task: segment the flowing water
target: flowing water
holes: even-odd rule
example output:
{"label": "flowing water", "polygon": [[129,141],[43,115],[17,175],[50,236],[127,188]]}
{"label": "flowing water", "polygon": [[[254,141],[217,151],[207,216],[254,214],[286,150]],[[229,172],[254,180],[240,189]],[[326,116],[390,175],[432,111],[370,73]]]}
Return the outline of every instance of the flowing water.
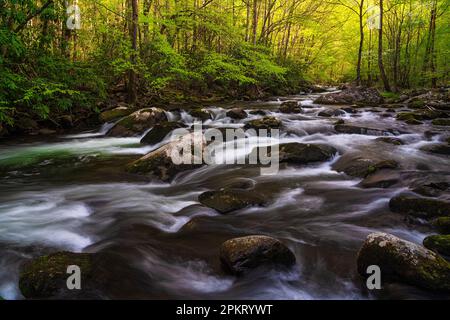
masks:
{"label": "flowing water", "polygon": [[[140,138],[112,138],[104,136],[113,124],[107,124],[96,132],[86,132],[75,135],[56,137],[46,141],[18,141],[4,140],[0,146],[0,296],[9,299],[21,299],[18,283],[19,267],[23,262],[40,255],[63,250],[78,252],[110,252],[112,283],[102,292],[106,298],[164,299],[169,298],[218,299],[340,299],[433,298],[442,296],[401,284],[386,284],[381,292],[368,292],[363,281],[356,272],[356,253],[368,234],[375,231],[387,232],[417,243],[433,231],[427,228],[408,224],[402,216],[389,212],[388,199],[405,190],[402,186],[385,189],[365,189],[358,186],[361,181],[332,170],[332,164],[339,156],[329,162],[304,166],[282,165],[278,175],[261,176],[258,168],[242,165],[207,166],[180,175],[170,184],[125,173],[125,165],[160,146],[144,146],[139,144]],[[281,142],[324,143],[336,147],[340,153],[358,151],[374,153],[398,160],[404,176],[411,180],[433,175],[448,179],[448,158],[423,153],[418,148],[439,140],[445,131],[431,137],[424,132],[432,126],[408,126],[386,115],[382,108],[366,108],[355,114],[345,114],[341,116],[346,122],[378,128],[394,128],[405,133],[399,136],[406,143],[402,147],[376,142],[376,136],[337,134],[333,129],[334,119],[317,116],[325,107],[313,104],[314,95],[301,95],[282,98],[300,100],[305,108],[302,114],[282,114],[276,112],[282,101],[241,103],[246,110],[262,109],[284,121]],[[256,272],[241,278],[229,277],[221,271],[218,256],[220,244],[230,238],[253,234],[265,234],[282,240],[296,254],[297,264],[291,271]],[[218,189],[240,181],[249,182],[270,201],[265,208],[248,208],[226,215],[221,215],[199,204],[197,198],[204,191]],[[211,127],[242,127],[246,121],[262,117],[254,114],[241,121],[234,121],[227,117],[224,105],[209,108],[214,118],[204,124]],[[196,120],[184,111],[167,113],[170,120],[191,124]]]}

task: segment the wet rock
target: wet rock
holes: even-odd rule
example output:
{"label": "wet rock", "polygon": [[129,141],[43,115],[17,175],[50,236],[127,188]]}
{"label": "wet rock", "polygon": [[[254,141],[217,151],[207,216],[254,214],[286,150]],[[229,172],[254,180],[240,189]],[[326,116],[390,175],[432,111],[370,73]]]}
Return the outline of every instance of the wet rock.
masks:
{"label": "wet rock", "polygon": [[249,112],[252,115],[258,115],[265,116],[267,114],[266,111],[262,110],[253,110]]}
{"label": "wet rock", "polygon": [[[19,287],[24,297],[30,299],[40,299],[60,297],[69,297],[74,298],[79,295],[86,297],[90,295],[94,284],[95,275],[93,263],[94,255],[86,253],[59,252],[50,255],[37,258],[26,264],[21,269],[19,281]],[[82,290],[68,290],[66,283],[68,277],[67,268],[72,265],[80,266],[82,278]]]}
{"label": "wet rock", "polygon": [[432,121],[432,124],[436,126],[450,126],[450,118],[437,118]]}
{"label": "wet rock", "polygon": [[423,244],[425,247],[439,254],[447,256],[450,256],[450,235],[433,235],[435,236],[430,236],[424,239]]}
{"label": "wet rock", "polygon": [[25,117],[21,117],[17,119],[16,120],[14,124],[14,130],[15,128],[18,132],[25,133],[35,133],[39,130],[39,126],[37,122],[34,120],[30,118]]}
{"label": "wet rock", "polygon": [[406,214],[417,217],[431,218],[450,215],[450,202],[447,201],[429,198],[424,198],[405,195],[400,195],[390,199],[389,206],[392,211],[397,213]]}
{"label": "wet rock", "polygon": [[362,154],[352,154],[346,153],[333,165],[333,169],[339,172],[343,172],[350,176],[364,178],[371,174],[376,172],[381,169],[395,169],[398,167],[398,163],[395,160],[378,158],[374,156],[370,155],[366,156]]}
{"label": "wet rock", "polygon": [[426,104],[425,101],[418,99],[420,98],[416,98],[414,99],[409,101],[408,103],[408,107],[412,109],[420,109],[424,107],[425,107]]}
{"label": "wet rock", "polygon": [[124,104],[113,109],[102,112],[99,117],[100,121],[105,123],[106,122],[110,122],[117,119],[128,116],[129,115],[133,112],[132,108]]}
{"label": "wet rock", "polygon": [[351,107],[343,107],[339,109],[342,110],[347,113],[354,114],[358,113],[358,112],[355,108]]}
{"label": "wet rock", "polygon": [[124,118],[117,123],[115,125],[108,133],[108,136],[119,137],[126,137],[135,136],[143,133],[157,124],[164,121],[168,121],[164,110],[157,108],[149,108],[147,109],[142,109],[135,112]]}
{"label": "wet rock", "polygon": [[281,113],[289,114],[296,113],[300,113],[301,111],[301,109],[298,101],[288,101],[282,103],[279,110],[280,110]]}
{"label": "wet rock", "polygon": [[225,214],[238,210],[253,206],[262,206],[266,203],[265,199],[252,191],[247,191],[240,189],[230,189],[228,188],[217,191],[210,191],[203,193],[199,196],[199,202],[203,205],[210,208],[214,209],[220,213]]}
{"label": "wet rock", "polygon": [[442,155],[450,155],[450,146],[447,144],[430,144],[432,145],[427,145],[421,148],[420,149],[420,150],[425,152],[437,154]]}
{"label": "wet rock", "polygon": [[194,108],[189,111],[190,115],[194,117],[195,118],[199,119],[202,121],[206,121],[212,119],[212,117],[210,113],[206,110],[200,107],[196,108]]}
{"label": "wet rock", "polygon": [[253,129],[257,130],[264,129],[270,130],[271,129],[278,129],[280,128],[282,124],[281,120],[278,119],[274,117],[265,117],[263,118],[250,121],[245,124],[245,129]]}
{"label": "wet rock", "polygon": [[325,161],[329,160],[337,154],[338,152],[334,147],[326,145],[318,144],[311,144],[291,143],[286,144],[281,144],[279,147],[279,158],[280,162],[283,162],[299,164],[308,164],[308,163]]}
{"label": "wet rock", "polygon": [[342,119],[337,120],[334,124],[334,125],[338,125],[345,124],[345,121]]}
{"label": "wet rock", "polygon": [[381,170],[377,172],[366,177],[360,184],[361,187],[366,188],[388,188],[398,183],[401,179],[400,175],[397,171],[391,170]]}
{"label": "wet rock", "polygon": [[233,119],[238,120],[244,119],[248,117],[248,115],[246,111],[240,108],[234,108],[230,110],[226,113],[226,117],[227,116]]}
{"label": "wet rock", "polygon": [[404,112],[397,114],[396,119],[401,121],[405,121],[407,124],[414,125],[418,125],[423,124],[420,120],[419,122],[418,116],[414,113],[407,112]]}
{"label": "wet rock", "polygon": [[52,135],[57,133],[57,131],[56,130],[52,130],[47,128],[41,128],[43,129],[39,129],[38,134],[41,135]]}
{"label": "wet rock", "polygon": [[353,125],[343,124],[339,124],[334,126],[334,128],[338,133],[347,134],[372,135],[370,136],[381,136],[398,135],[401,133],[398,131],[393,129],[389,129],[385,130],[372,128],[362,127]]}
{"label": "wet rock", "polygon": [[[145,175],[158,178],[163,181],[172,181],[176,175],[182,172],[192,170],[201,167],[203,164],[203,154],[194,154],[193,141],[200,147],[204,148],[206,145],[203,135],[189,134],[169,143],[133,162],[127,166],[126,170],[131,173]],[[183,148],[191,151],[191,155],[189,163],[180,163]],[[173,156],[175,156],[180,159],[173,159]]]}
{"label": "wet rock", "polygon": [[332,117],[344,115],[346,113],[342,110],[338,109],[329,109],[319,112],[318,116],[323,117]]}
{"label": "wet rock", "polygon": [[450,217],[438,217],[438,218],[432,221],[432,225],[442,234],[450,234]]}
{"label": "wet rock", "polygon": [[404,143],[401,139],[390,137],[381,137],[374,140],[377,141],[394,145],[404,145]]}
{"label": "wet rock", "polygon": [[357,266],[359,274],[364,277],[368,277],[367,268],[372,265],[378,265],[382,271],[383,278],[387,280],[400,281],[423,288],[439,291],[450,291],[450,263],[432,251],[427,249],[422,246],[406,241],[389,234],[381,233],[373,233],[368,236],[358,254],[357,261]]}
{"label": "wet rock", "polygon": [[314,103],[319,104],[330,104],[335,105],[354,104],[377,105],[383,104],[384,100],[383,98],[377,90],[372,88],[355,87],[351,87],[346,89],[341,92],[324,95],[315,100]]}
{"label": "wet rock", "polygon": [[164,138],[168,135],[174,130],[186,127],[184,124],[176,122],[161,122],[163,123],[156,124],[151,131],[146,134],[141,140],[141,144],[152,145],[159,143],[164,140]]}
{"label": "wet rock", "polygon": [[74,124],[74,120],[72,116],[70,115],[62,115],[58,120],[62,127],[67,129],[68,128],[72,128]]}
{"label": "wet rock", "polygon": [[267,267],[290,267],[294,265],[296,261],[294,254],[280,241],[271,237],[255,235],[255,236],[242,237],[229,240],[222,244],[220,251],[220,259],[223,266],[226,271],[232,274],[239,275],[251,271],[251,270],[262,266]]}
{"label": "wet rock", "polygon": [[412,191],[418,194],[428,197],[439,197],[443,192],[447,191],[449,187],[449,183],[445,182],[438,182],[436,183],[432,182],[434,183],[425,184],[414,188]]}

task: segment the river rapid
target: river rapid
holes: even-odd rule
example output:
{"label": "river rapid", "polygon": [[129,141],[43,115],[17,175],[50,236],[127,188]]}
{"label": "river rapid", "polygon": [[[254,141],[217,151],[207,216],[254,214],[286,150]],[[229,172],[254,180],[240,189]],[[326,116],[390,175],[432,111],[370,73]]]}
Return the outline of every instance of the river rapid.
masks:
{"label": "river rapid", "polygon": [[[440,135],[426,135],[432,125],[413,126],[397,121],[381,107],[360,108],[357,113],[346,113],[338,117],[328,118],[317,116],[321,111],[338,107],[316,105],[312,102],[318,95],[299,95],[262,102],[239,103],[247,111],[260,109],[282,120],[281,142],[319,143],[334,146],[341,154],[328,162],[304,166],[282,165],[277,175],[263,176],[258,168],[242,165],[206,166],[180,175],[170,184],[127,173],[124,169],[126,164],[162,145],[146,146],[139,144],[141,137],[125,138],[112,138],[105,135],[113,124],[107,124],[97,130],[64,136],[0,141],[0,295],[6,299],[23,299],[18,288],[19,268],[23,262],[35,257],[57,251],[90,252],[109,252],[111,278],[116,279],[101,292],[105,298],[150,299],[390,299],[440,298],[444,296],[399,283],[385,284],[382,291],[367,291],[364,280],[356,272],[356,254],[368,234],[378,231],[386,232],[416,243],[433,233],[428,227],[412,225],[401,215],[390,212],[388,202],[395,195],[405,191],[405,186],[398,185],[385,189],[359,187],[361,180],[333,170],[332,165],[343,153],[356,151],[376,153],[396,160],[401,166],[401,172],[411,180],[433,175],[449,179],[448,157],[420,152],[421,147],[439,141]],[[278,238],[293,251],[298,262],[291,271],[256,272],[240,278],[227,275],[221,271],[218,254],[221,243],[235,236],[262,234]],[[248,208],[224,216],[199,204],[198,196],[203,192],[222,188],[238,182],[250,183],[270,201],[264,208]],[[336,133],[333,125],[339,117],[347,123],[383,129],[392,128],[404,133],[398,136],[406,144],[398,146],[375,141],[377,136]],[[203,124],[212,127],[243,127],[246,122],[263,116],[251,115],[247,119],[236,121],[226,117],[226,106],[212,106],[208,108],[214,118]],[[277,111],[283,100],[300,100],[304,108],[300,114],[282,114]],[[170,120],[192,124],[196,119],[183,111],[172,111],[167,114]]]}

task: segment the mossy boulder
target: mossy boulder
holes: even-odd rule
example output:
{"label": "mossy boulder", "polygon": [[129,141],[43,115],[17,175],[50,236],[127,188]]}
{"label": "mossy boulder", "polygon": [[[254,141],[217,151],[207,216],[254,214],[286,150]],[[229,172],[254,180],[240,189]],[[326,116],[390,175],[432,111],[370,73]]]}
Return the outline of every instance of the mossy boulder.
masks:
{"label": "mossy boulder", "polygon": [[432,218],[450,215],[450,202],[443,200],[436,199],[430,198],[424,198],[405,195],[399,195],[392,198],[389,203],[389,206],[392,212],[398,213],[405,214],[417,217]]}
{"label": "mossy boulder", "polygon": [[283,113],[287,114],[300,113],[301,111],[300,103],[297,101],[287,101],[282,103],[279,109],[280,112]]}
{"label": "mossy boulder", "polygon": [[160,122],[167,121],[167,117],[163,109],[156,108],[149,108],[145,109],[142,109],[135,112],[124,118],[117,123],[115,125],[108,133],[108,136],[119,137],[127,137],[136,136],[144,133],[144,132]]}
{"label": "mossy boulder", "polygon": [[313,102],[317,104],[334,105],[357,104],[376,106],[384,103],[384,99],[376,89],[363,87],[349,87],[340,92],[323,95]]}
{"label": "mossy boulder", "polygon": [[263,118],[250,121],[245,124],[245,129],[254,129],[258,130],[263,129],[269,130],[272,129],[277,129],[281,128],[282,122],[278,119],[274,117],[265,117]]}
{"label": "mossy boulder", "polygon": [[412,109],[420,109],[426,106],[426,102],[424,101],[416,98],[411,100],[408,103],[408,107]]}
{"label": "mossy boulder", "polygon": [[354,154],[348,153],[342,156],[333,166],[333,169],[339,172],[343,172],[350,176],[355,177],[364,178],[371,174],[373,174],[382,169],[394,169],[398,168],[398,164],[395,160],[389,159],[385,159],[371,155],[360,154],[358,153]]}
{"label": "mossy boulder", "polygon": [[338,152],[334,147],[328,145],[318,144],[311,144],[291,143],[286,144],[281,144],[279,147],[279,161],[284,162],[298,164],[306,164],[316,162],[327,161],[334,157]]}
{"label": "mossy boulder", "polygon": [[437,118],[432,121],[432,124],[436,126],[450,126],[450,118]]}
{"label": "mossy boulder", "polygon": [[423,244],[425,247],[433,251],[442,255],[449,256],[450,258],[450,235],[434,235],[428,237],[424,239]]}
{"label": "mossy boulder", "polygon": [[397,114],[396,119],[400,121],[405,121],[407,124],[416,125],[422,124],[421,119],[421,117],[417,114],[413,112],[402,112]]}
{"label": "mossy boulder", "polygon": [[163,141],[166,136],[169,135],[172,131],[178,129],[183,128],[186,126],[184,124],[176,122],[167,122],[167,121],[155,125],[141,140],[141,144],[152,145],[154,145]]}
{"label": "mossy boulder", "polygon": [[441,155],[450,155],[450,146],[447,144],[440,143],[436,144],[432,144],[421,147],[420,150],[425,152],[430,153]]}
{"label": "mossy boulder", "polygon": [[381,170],[373,174],[368,175],[360,184],[361,187],[366,188],[388,188],[400,182],[401,178],[400,174],[396,170]]}
{"label": "mossy boulder", "polygon": [[130,107],[125,105],[123,105],[113,109],[102,112],[99,117],[100,121],[105,123],[106,122],[110,122],[117,119],[130,115],[133,111],[134,110]]}
{"label": "mossy boulder", "polygon": [[448,182],[443,181],[441,182],[433,182],[424,184],[414,187],[412,191],[423,196],[428,197],[438,197],[448,190],[450,186]]}
{"label": "mossy boulder", "polygon": [[225,271],[235,275],[239,275],[244,274],[256,268],[261,267],[277,268],[282,267],[286,268],[291,267],[296,263],[296,259],[291,250],[278,240],[267,236],[253,235],[255,236],[249,236],[231,239],[223,243],[220,250],[220,260]]}
{"label": "mossy boulder", "polygon": [[374,141],[381,142],[394,145],[404,145],[404,143],[401,139],[392,137],[382,137],[375,139],[376,140]]}
{"label": "mossy boulder", "polygon": [[344,124],[337,124],[334,128],[336,132],[344,134],[356,134],[360,135],[381,136],[386,136],[399,135],[400,133],[399,131],[392,129],[387,129],[387,130],[372,128],[358,126],[354,125]]}
{"label": "mossy boulder", "polygon": [[[88,296],[90,291],[95,287],[95,271],[93,260],[95,255],[86,253],[57,252],[53,254],[37,258],[25,264],[21,269],[19,281],[19,287],[24,297],[30,299],[41,299],[61,297],[70,297],[74,298],[78,295]],[[69,290],[67,287],[67,279],[71,275],[67,273],[67,268],[72,265],[80,266],[81,274],[81,278],[82,290]]]}
{"label": "mossy boulder", "polygon": [[227,188],[222,190],[214,191],[210,191],[202,193],[199,197],[199,201],[202,205],[213,209],[217,211],[222,214],[226,214],[238,210],[253,206],[265,206],[266,200],[262,197],[252,191],[248,191],[240,189],[235,189]]}
{"label": "mossy boulder", "polygon": [[189,112],[191,116],[198,119],[202,121],[206,121],[212,119],[212,115],[206,110],[201,107],[198,107],[191,109]]}
{"label": "mossy boulder", "polygon": [[[154,177],[163,181],[168,182],[172,181],[176,175],[182,172],[196,169],[203,165],[203,154],[195,154],[194,143],[198,145],[199,149],[203,148],[207,145],[203,136],[204,135],[188,134],[173,141],[149,153],[143,157],[127,165],[126,170],[131,173]],[[183,156],[184,150],[190,150],[185,152],[189,157],[189,161],[184,161]]]}
{"label": "mossy boulder", "polygon": [[227,110],[226,116],[236,120],[240,120],[244,119],[248,117],[248,115],[246,111],[240,108],[234,108],[228,111]]}
{"label": "mossy boulder", "polygon": [[368,236],[358,254],[357,261],[357,268],[360,275],[364,277],[368,277],[367,268],[372,265],[378,265],[382,272],[383,279],[390,281],[400,281],[423,288],[438,291],[450,292],[450,263],[432,251],[424,247],[407,241],[386,233],[373,233]]}
{"label": "mossy boulder", "polygon": [[432,221],[432,225],[442,234],[450,234],[450,217],[439,217]]}

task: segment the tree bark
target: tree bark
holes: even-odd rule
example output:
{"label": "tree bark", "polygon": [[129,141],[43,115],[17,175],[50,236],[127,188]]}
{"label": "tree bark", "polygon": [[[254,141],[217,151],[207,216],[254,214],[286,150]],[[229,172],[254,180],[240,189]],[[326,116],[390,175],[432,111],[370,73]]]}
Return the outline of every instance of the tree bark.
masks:
{"label": "tree bark", "polygon": [[357,85],[361,85],[361,71],[362,55],[364,43],[364,29],[363,20],[364,14],[363,12],[364,0],[361,0],[360,4],[359,5],[359,19],[360,35],[360,39],[358,55],[357,70],[357,74],[356,81]]}
{"label": "tree bark", "polygon": [[383,8],[383,0],[380,0],[380,24],[379,33],[378,54],[378,62],[380,73],[384,86],[385,90],[389,92],[391,91],[391,88],[384,68],[383,59],[383,13],[384,15]]}
{"label": "tree bark", "polygon": [[127,101],[128,103],[132,104],[136,103],[137,99],[137,76],[135,70],[132,68],[136,66],[137,54],[137,45],[138,23],[138,0],[131,0],[132,18],[130,30],[131,46],[132,44],[131,61],[132,69],[129,70],[128,80]]}

